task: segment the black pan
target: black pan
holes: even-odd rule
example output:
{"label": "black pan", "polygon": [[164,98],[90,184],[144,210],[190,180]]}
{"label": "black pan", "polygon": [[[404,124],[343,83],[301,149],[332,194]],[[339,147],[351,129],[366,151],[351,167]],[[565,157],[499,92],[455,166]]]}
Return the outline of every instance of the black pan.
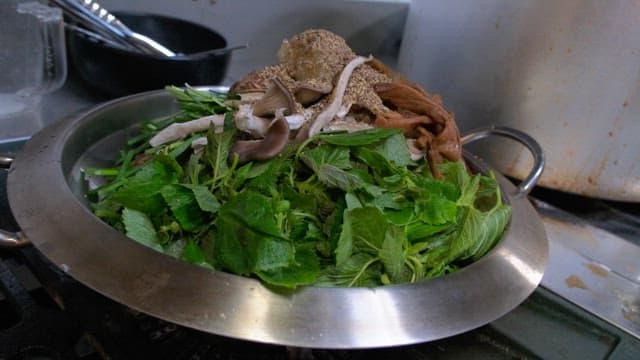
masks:
{"label": "black pan", "polygon": [[166,85],[182,86],[186,83],[193,86],[202,85],[216,85],[221,83],[226,73],[232,50],[227,48],[227,40],[215,30],[187,21],[175,18],[150,14],[123,12],[113,12],[117,17],[134,31],[148,36],[178,53],[184,54],[174,57],[143,54],[112,46],[75,31],[68,31],[68,52],[70,64],[89,89],[107,97],[118,97],[150,90],[162,89]]}

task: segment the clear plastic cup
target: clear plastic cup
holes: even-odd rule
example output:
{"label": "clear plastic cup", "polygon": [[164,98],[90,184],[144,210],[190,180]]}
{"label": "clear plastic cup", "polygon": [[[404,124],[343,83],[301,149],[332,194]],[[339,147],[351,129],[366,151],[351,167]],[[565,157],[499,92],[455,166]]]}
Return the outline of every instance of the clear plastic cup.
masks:
{"label": "clear plastic cup", "polygon": [[0,136],[2,140],[29,136],[46,126],[40,104],[42,96],[63,86],[67,73],[63,17],[60,9],[47,6],[37,2],[20,2],[8,0],[1,0],[0,5]]}

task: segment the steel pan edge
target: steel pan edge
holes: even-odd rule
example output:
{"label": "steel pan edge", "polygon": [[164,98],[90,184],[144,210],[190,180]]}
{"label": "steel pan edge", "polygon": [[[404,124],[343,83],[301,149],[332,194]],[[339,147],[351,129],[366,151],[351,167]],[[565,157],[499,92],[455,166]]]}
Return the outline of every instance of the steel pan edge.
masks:
{"label": "steel pan edge", "polygon": [[[114,100],[54,124],[35,135],[17,156],[7,177],[8,197],[13,214],[22,230],[47,258],[78,281],[104,295],[132,308],[170,322],[207,332],[239,339],[298,347],[343,349],[399,346],[435,340],[462,333],[493,321],[515,308],[531,294],[542,279],[548,256],[547,238],[539,216],[525,197],[517,198],[510,196],[516,189],[508,180],[497,174],[505,199],[513,208],[512,219],[500,243],[485,257],[456,273],[414,284],[366,288],[329,288],[309,286],[293,291],[270,290],[256,280],[210,270],[185,263],[140,245],[95,217],[69,187],[74,181],[74,165],[95,137],[100,137],[125,125],[145,119],[144,113],[154,118],[171,107],[172,97],[163,91],[153,91]],[[481,162],[466,155],[468,160],[483,167]],[[137,111],[136,117],[130,117],[130,111]],[[126,119],[112,119],[115,114]]]}

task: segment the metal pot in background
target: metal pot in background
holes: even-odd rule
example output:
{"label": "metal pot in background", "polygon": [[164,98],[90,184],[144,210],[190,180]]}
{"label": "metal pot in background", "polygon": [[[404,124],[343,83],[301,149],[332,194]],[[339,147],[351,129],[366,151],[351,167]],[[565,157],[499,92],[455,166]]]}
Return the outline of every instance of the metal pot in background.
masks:
{"label": "metal pot in background", "polygon": [[[547,156],[547,167],[538,185],[588,196],[621,201],[640,201],[640,100],[640,2],[623,0],[607,1],[524,1],[488,0],[470,3],[457,0],[445,2],[426,0],[411,3],[399,59],[399,70],[431,91],[441,94],[447,107],[456,113],[456,119],[462,131],[489,124],[509,126],[528,133],[540,142]],[[511,143],[492,141],[491,145],[472,149],[504,173],[519,178],[524,177],[531,166],[529,156]]]}

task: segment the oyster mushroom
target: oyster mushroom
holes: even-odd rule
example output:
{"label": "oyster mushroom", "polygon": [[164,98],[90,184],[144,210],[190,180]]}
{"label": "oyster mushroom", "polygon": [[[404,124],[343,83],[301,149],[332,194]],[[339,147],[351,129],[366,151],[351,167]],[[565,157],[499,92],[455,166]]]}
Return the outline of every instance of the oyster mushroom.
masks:
{"label": "oyster mushroom", "polygon": [[339,111],[342,105],[342,101],[350,76],[357,67],[371,60],[372,56],[366,57],[358,56],[349,62],[344,68],[341,73],[337,83],[333,91],[331,101],[327,107],[319,114],[316,117],[311,124],[308,130],[308,136],[310,137],[320,132],[336,115]]}
{"label": "oyster mushroom", "polygon": [[272,84],[260,99],[253,104],[253,115],[261,117],[268,116],[274,116],[279,109],[284,109],[284,115],[292,115],[296,110],[296,106],[294,96],[277,77],[272,79]]}
{"label": "oyster mushroom", "polygon": [[149,144],[153,147],[156,147],[166,143],[182,139],[193,133],[207,130],[213,123],[216,132],[222,132],[224,124],[224,119],[225,115],[221,114],[213,115],[202,117],[201,118],[181,123],[173,123],[162,130],[149,140]]}
{"label": "oyster mushroom", "polygon": [[234,116],[234,122],[237,129],[244,132],[251,134],[252,137],[257,138],[263,137],[267,131],[272,120],[267,118],[256,116],[254,114],[254,109],[252,104],[240,104]]}
{"label": "oyster mushroom", "polygon": [[271,123],[263,139],[251,140],[237,140],[230,150],[229,159],[231,162],[235,156],[238,156],[238,162],[241,164],[254,160],[267,160],[276,156],[284,149],[288,142],[290,132],[288,123],[284,116],[277,116]]}
{"label": "oyster mushroom", "polygon": [[323,82],[317,81],[306,81],[297,83],[293,91],[296,101],[302,105],[307,106],[319,100],[323,96],[330,93],[333,87],[330,83]]}
{"label": "oyster mushroom", "polygon": [[284,116],[291,130],[299,129],[303,124],[305,119],[304,114],[297,112],[298,107],[292,94],[282,82],[277,78],[273,78],[271,87],[256,101],[240,104],[234,118],[236,126],[239,130],[250,133],[254,137],[264,137],[272,121],[270,117],[274,117]]}

